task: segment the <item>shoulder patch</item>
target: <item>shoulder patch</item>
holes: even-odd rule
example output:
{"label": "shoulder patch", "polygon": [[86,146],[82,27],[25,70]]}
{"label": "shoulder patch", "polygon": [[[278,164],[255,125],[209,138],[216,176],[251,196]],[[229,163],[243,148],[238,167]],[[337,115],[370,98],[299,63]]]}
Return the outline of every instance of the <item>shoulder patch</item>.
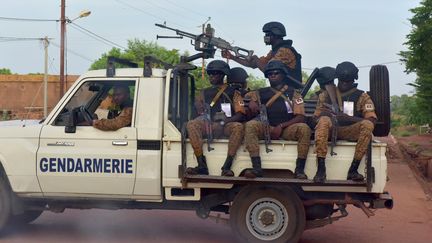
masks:
{"label": "shoulder patch", "polygon": [[302,98],[297,98],[295,101],[297,105],[302,104],[304,102]]}
{"label": "shoulder patch", "polygon": [[369,103],[370,104],[365,104],[365,110],[368,111],[374,111],[374,105]]}

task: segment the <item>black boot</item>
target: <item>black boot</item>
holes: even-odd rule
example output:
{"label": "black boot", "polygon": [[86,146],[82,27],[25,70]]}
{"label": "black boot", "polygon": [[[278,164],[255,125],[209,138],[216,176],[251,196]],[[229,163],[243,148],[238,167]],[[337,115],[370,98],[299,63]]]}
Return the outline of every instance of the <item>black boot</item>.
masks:
{"label": "black boot", "polygon": [[313,179],[315,183],[324,183],[324,182],[326,179],[326,171],[325,162],[325,158],[322,158],[318,157],[318,168],[316,174]]}
{"label": "black boot", "polygon": [[221,175],[222,176],[227,176],[231,177],[235,175],[231,169],[232,164],[234,159],[234,156],[232,156],[228,155],[221,169],[222,170]]}
{"label": "black boot", "polygon": [[357,172],[360,162],[360,160],[356,160],[354,158],[349,169],[347,177],[347,180],[359,181],[363,181],[364,179],[363,175],[359,174],[358,171]]}
{"label": "black boot", "polygon": [[253,165],[253,169],[248,169],[244,174],[245,177],[251,179],[258,177],[262,177],[263,176],[263,172],[261,166],[261,159],[258,155],[258,157],[251,157],[252,165]]}
{"label": "black boot", "polygon": [[190,167],[186,169],[186,173],[191,175],[195,175],[199,174],[203,175],[207,175],[209,174],[206,162],[206,159],[204,155],[202,155],[197,157],[198,166],[196,167]]}
{"label": "black boot", "polygon": [[303,159],[297,158],[296,163],[295,174],[295,178],[300,179],[308,179],[306,174],[304,173],[304,169],[306,161],[306,159]]}

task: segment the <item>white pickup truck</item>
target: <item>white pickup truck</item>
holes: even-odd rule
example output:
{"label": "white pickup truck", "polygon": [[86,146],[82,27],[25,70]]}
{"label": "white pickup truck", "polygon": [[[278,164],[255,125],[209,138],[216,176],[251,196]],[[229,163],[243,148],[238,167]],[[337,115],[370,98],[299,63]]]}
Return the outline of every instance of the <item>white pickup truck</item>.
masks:
{"label": "white pickup truck", "polygon": [[[357,206],[369,216],[374,214],[371,209],[392,208],[393,199],[385,190],[387,175],[386,144],[374,141],[362,162],[359,170],[366,178],[365,182],[346,181],[346,175],[354,152],[355,142],[338,141],[335,151],[337,156],[327,156],[327,182],[318,185],[311,180],[300,180],[293,177],[296,154],[296,142],[273,140],[270,146],[274,152],[269,153],[261,152],[263,162],[264,178],[247,179],[238,175],[252,165],[245,147],[240,148],[233,165],[234,177],[220,177],[220,169],[226,155],[227,139],[214,140],[214,150],[206,153],[210,176],[183,174],[185,167],[196,165],[194,155],[184,130],[184,124],[192,117],[191,106],[195,91],[194,78],[187,72],[194,67],[184,63],[171,68],[153,69],[148,58],[144,68],[114,68],[112,61],[106,70],[89,71],[78,79],[45,119],[37,123],[24,121],[19,125],[13,126],[0,122],[0,229],[10,225],[28,223],[34,220],[44,211],[63,212],[65,208],[146,209],[194,210],[200,218],[208,218],[211,212],[225,213],[238,239],[247,242],[297,242],[304,230],[323,226],[348,215],[345,207],[349,204]],[[100,105],[109,95],[113,86],[119,84],[128,85],[133,95],[133,117],[131,125],[115,131],[102,131],[92,127],[79,125],[81,120],[96,113],[99,118],[107,117],[108,110]],[[311,147],[305,170],[308,177],[312,178],[316,171],[315,156]],[[263,142],[261,151],[265,151]]]}

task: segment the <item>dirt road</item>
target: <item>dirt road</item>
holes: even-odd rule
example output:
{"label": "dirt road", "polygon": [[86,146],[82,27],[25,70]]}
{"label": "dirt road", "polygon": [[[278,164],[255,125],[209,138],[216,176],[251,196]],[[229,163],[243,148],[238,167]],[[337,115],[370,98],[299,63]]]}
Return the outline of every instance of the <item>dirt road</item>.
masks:
{"label": "dirt road", "polygon": [[[0,242],[140,242],[235,242],[233,234],[228,226],[221,224],[217,224],[210,220],[202,220],[196,217],[194,212],[176,211],[168,211],[120,210],[116,211],[94,210],[66,210],[64,214],[45,213],[32,224],[20,229],[15,229],[2,236]],[[323,243],[327,242],[336,243],[341,242],[372,243],[376,242],[383,243],[406,242],[415,243],[432,242],[432,201],[429,201],[407,165],[397,154],[392,154],[388,167],[390,180],[387,185],[387,189],[393,195],[395,203],[393,210],[376,210],[376,216],[368,218],[358,209],[353,207],[348,207],[350,215],[346,218],[325,227],[304,232],[300,242],[305,243],[319,242]]]}

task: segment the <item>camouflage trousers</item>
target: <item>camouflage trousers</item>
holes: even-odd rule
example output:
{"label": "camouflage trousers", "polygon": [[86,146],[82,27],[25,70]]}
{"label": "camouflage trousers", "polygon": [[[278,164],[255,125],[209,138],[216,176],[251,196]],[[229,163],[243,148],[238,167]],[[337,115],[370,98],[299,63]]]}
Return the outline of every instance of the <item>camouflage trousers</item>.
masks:
{"label": "camouflage trousers", "polygon": [[[358,141],[355,150],[354,159],[361,160],[365,154],[367,150],[368,145],[372,137],[372,132],[374,128],[374,124],[368,120],[364,120],[348,126],[339,126],[337,132],[337,138],[339,139],[351,141]],[[328,141],[332,127],[332,123],[329,117],[324,116],[319,118],[318,122],[315,128],[315,151],[318,157],[325,158],[327,154],[328,146]]]}
{"label": "camouflage trousers", "polygon": [[[242,123],[236,122],[231,122],[226,124],[222,127],[219,123],[212,123],[213,137],[218,138],[225,136],[229,137],[228,150],[228,155],[235,156],[237,151],[241,145],[243,139],[244,133],[244,128]],[[194,151],[194,153],[197,157],[203,155],[203,151],[202,147],[204,142],[203,141],[203,135],[207,135],[206,132],[206,121],[199,119],[195,119],[187,122],[187,129],[191,145]]]}
{"label": "camouflage trousers", "polygon": [[[309,150],[310,142],[311,130],[306,123],[297,123],[283,129],[281,137],[286,140],[298,141],[297,151],[298,153],[298,158],[306,159]],[[264,139],[264,125],[259,121],[255,120],[251,120],[246,123],[245,128],[245,135],[244,142],[247,150],[249,151],[250,157],[255,157],[260,156],[259,143],[259,139]]]}

